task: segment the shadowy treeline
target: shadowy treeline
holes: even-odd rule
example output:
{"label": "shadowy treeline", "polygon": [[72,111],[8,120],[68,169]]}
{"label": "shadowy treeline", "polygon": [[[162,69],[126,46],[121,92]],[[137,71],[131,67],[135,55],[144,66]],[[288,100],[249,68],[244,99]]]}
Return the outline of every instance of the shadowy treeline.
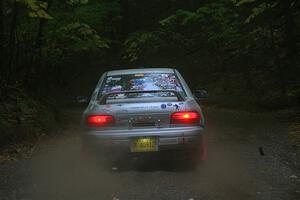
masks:
{"label": "shadowy treeline", "polygon": [[300,32],[300,0],[138,0],[0,0],[0,46],[1,50],[0,87],[0,120],[1,132],[11,126],[16,127],[26,123],[27,118],[37,119],[47,113],[43,107],[57,107],[57,102],[69,101],[79,94],[89,94],[103,71],[122,68],[149,67],[176,67],[183,73],[192,88],[204,88],[210,92],[211,101],[224,106],[229,105],[258,106],[271,109],[300,105],[300,60],[299,56]]}

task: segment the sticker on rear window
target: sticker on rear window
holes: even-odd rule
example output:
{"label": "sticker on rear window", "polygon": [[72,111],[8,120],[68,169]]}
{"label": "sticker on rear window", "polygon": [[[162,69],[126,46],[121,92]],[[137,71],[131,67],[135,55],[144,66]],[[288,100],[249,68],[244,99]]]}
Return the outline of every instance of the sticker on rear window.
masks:
{"label": "sticker on rear window", "polygon": [[114,77],[110,80],[115,81],[120,81],[121,79],[121,77]]}
{"label": "sticker on rear window", "polygon": [[[163,90],[170,90],[174,90],[178,92],[184,93],[181,85],[175,74],[171,73],[139,73],[137,74],[127,74],[112,76],[107,77],[103,84],[101,88],[101,92],[104,93],[113,92],[117,94],[114,95],[107,98],[109,99],[132,98],[141,98],[164,97],[177,97],[173,92],[164,92]],[[120,94],[116,93],[122,91],[149,91],[149,93],[145,92],[141,93],[134,93],[123,95],[125,94]],[[161,92],[150,92],[154,90],[162,90]]]}
{"label": "sticker on rear window", "polygon": [[144,77],[144,74],[142,73],[138,74],[135,74],[135,77]]}

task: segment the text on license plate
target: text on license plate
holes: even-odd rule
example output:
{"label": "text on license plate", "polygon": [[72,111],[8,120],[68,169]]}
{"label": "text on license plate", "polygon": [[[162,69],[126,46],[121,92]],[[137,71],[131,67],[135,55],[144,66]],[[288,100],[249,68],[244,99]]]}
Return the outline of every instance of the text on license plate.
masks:
{"label": "text on license plate", "polygon": [[157,151],[157,138],[153,137],[140,137],[132,139],[131,151],[134,152],[142,152]]}

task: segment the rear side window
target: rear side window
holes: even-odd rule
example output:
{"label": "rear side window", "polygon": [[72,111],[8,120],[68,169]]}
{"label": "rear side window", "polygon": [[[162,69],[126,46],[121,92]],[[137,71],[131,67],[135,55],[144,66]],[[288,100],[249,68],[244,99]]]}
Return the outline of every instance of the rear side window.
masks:
{"label": "rear side window", "polygon": [[[180,82],[174,73],[140,73],[136,74],[129,74],[109,76],[106,77],[101,87],[100,92],[101,94],[111,92],[116,92],[111,98],[129,98],[124,94],[116,94],[118,92],[125,91],[135,91],[168,90],[174,90],[181,93],[183,96],[185,94],[182,86]],[[150,93],[141,93],[131,94],[131,97],[137,98],[138,97],[170,97],[175,94],[168,92],[162,92],[154,93],[148,92]]]}

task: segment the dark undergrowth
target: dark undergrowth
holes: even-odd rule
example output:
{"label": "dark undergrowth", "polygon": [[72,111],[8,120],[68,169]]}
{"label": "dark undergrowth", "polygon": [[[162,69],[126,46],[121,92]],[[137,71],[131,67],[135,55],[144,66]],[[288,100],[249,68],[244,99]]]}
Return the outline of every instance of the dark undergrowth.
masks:
{"label": "dark undergrowth", "polygon": [[64,119],[62,114],[58,108],[55,102],[48,99],[40,99],[38,100],[32,96],[28,95],[25,90],[21,89],[17,87],[7,87],[4,92],[5,95],[2,95],[1,99],[0,110],[0,150],[8,146],[9,144],[27,141],[32,141],[36,140],[42,136],[48,135],[55,134],[60,125]]}

